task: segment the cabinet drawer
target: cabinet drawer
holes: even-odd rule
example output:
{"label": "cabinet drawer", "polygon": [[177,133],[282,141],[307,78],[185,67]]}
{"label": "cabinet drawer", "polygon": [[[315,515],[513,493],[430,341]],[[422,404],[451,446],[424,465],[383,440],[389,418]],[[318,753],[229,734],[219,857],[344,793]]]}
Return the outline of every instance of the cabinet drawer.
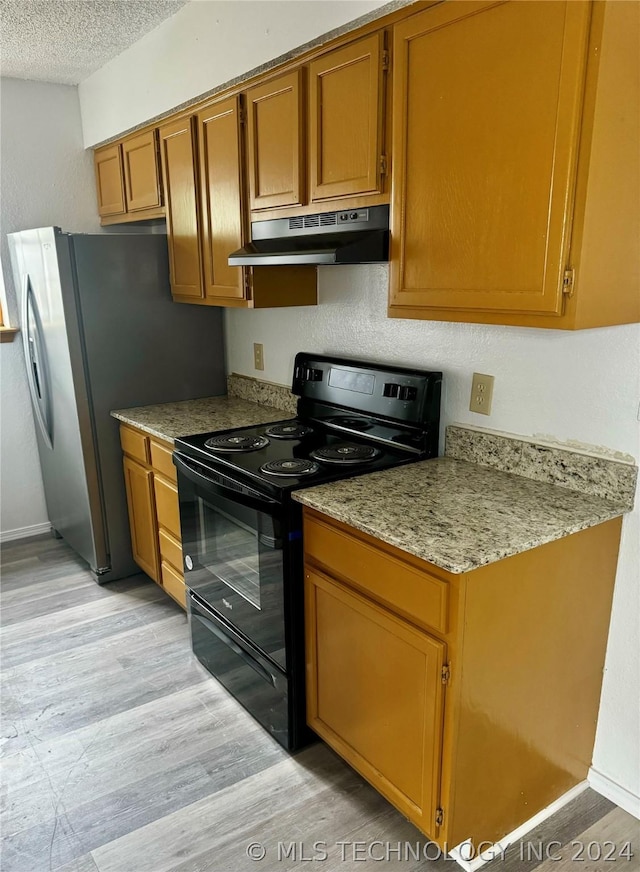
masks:
{"label": "cabinet drawer", "polygon": [[149,464],[149,437],[138,431],[121,425],[120,430],[120,435],[121,445],[124,453],[137,460],[145,464]]}
{"label": "cabinet drawer", "polygon": [[168,563],[181,575],[183,575],[183,559],[181,543],[165,530],[160,528],[159,533],[159,544],[162,561]]}
{"label": "cabinet drawer", "polygon": [[186,608],[186,589],[184,580],[179,576],[171,566],[164,562],[161,567],[162,579],[162,588],[184,608]]}
{"label": "cabinet drawer", "polygon": [[159,472],[168,479],[176,484],[177,481],[177,471],[172,461],[172,447],[166,446],[161,443],[151,440],[150,444],[151,458],[151,464],[155,470]]}
{"label": "cabinet drawer", "polygon": [[158,475],[154,475],[154,484],[156,503],[157,518],[159,526],[164,528],[173,535],[176,539],[181,540],[181,533],[179,511],[179,504],[177,487],[167,480]]}
{"label": "cabinet drawer", "polygon": [[351,583],[375,599],[389,606],[415,623],[433,628],[443,633],[447,630],[448,587],[446,582],[319,521],[305,517],[304,534],[305,555]]}

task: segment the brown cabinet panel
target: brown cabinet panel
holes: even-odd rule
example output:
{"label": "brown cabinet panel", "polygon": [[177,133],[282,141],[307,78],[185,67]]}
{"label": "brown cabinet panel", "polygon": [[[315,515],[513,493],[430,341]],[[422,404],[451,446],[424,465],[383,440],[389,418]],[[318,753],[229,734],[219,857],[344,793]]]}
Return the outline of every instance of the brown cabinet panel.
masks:
{"label": "brown cabinet panel", "polygon": [[413,622],[431,627],[443,634],[447,628],[447,612],[448,586],[446,582],[391,555],[331,526],[307,516],[304,529],[305,552],[308,557],[354,585],[373,598],[387,605]]}
{"label": "brown cabinet panel", "polygon": [[157,148],[156,141],[156,130],[151,130],[125,140],[122,145],[127,212],[157,207],[161,206],[161,198]]}
{"label": "brown cabinet panel", "polygon": [[383,36],[381,32],[327,54],[310,64],[309,75],[310,180],[310,200],[316,200],[381,191],[380,165],[382,153],[383,111],[383,70],[382,66]]}
{"label": "brown cabinet panel", "polygon": [[186,118],[165,125],[159,129],[164,192],[165,196],[171,287],[174,296],[192,301],[203,298],[200,248],[198,186],[196,150],[195,118]]}
{"label": "brown cabinet panel", "polygon": [[130,526],[133,556],[137,564],[156,582],[160,580],[159,569],[158,540],[157,536],[153,481],[153,473],[125,455],[123,461],[125,484]]}
{"label": "brown cabinet panel", "polygon": [[250,204],[251,210],[298,205],[304,202],[304,121],[302,109],[302,70],[298,70],[253,88],[247,92],[248,150]]}
{"label": "brown cabinet panel", "polygon": [[177,471],[172,460],[172,446],[168,444],[163,444],[151,439],[150,444],[151,464],[155,470],[174,483],[177,483]]}
{"label": "brown cabinet panel", "polygon": [[161,567],[162,583],[163,589],[185,609],[186,607],[186,588],[184,579],[177,574],[169,564],[163,562]]}
{"label": "brown cabinet panel", "polygon": [[577,145],[585,71],[590,6],[582,2],[461,2],[441,4],[407,19],[395,26],[393,100],[393,175],[391,307],[427,307],[560,314],[563,306],[563,279],[568,257]]}
{"label": "brown cabinet panel", "polygon": [[120,144],[114,144],[94,151],[94,160],[98,205],[98,215],[103,216],[109,216],[123,214],[126,210],[123,179],[122,153]]}
{"label": "brown cabinet panel", "polygon": [[439,801],[439,791],[444,689],[441,679],[445,648],[444,643],[430,637],[332,580],[306,568],[305,575],[307,661],[307,711],[309,723],[315,731],[425,832],[434,833],[435,811]]}
{"label": "brown cabinet panel", "polygon": [[202,214],[203,257],[205,298],[220,298],[243,299],[245,292],[242,268],[228,265],[228,255],[243,245],[245,236],[245,210],[242,172],[243,156],[240,122],[240,97],[236,96],[215,104],[198,115],[201,189],[203,206]]}
{"label": "brown cabinet panel", "polygon": [[158,524],[163,527],[173,535],[176,539],[181,540],[181,534],[178,491],[175,485],[158,475],[154,475],[154,481],[155,499]]}
{"label": "brown cabinet panel", "polygon": [[162,561],[170,564],[179,575],[183,576],[183,559],[182,546],[180,541],[176,539],[164,529],[159,529],[158,533],[159,537],[159,548]]}
{"label": "brown cabinet panel", "polygon": [[124,453],[144,464],[149,464],[149,437],[138,431],[122,425],[120,427],[120,440]]}

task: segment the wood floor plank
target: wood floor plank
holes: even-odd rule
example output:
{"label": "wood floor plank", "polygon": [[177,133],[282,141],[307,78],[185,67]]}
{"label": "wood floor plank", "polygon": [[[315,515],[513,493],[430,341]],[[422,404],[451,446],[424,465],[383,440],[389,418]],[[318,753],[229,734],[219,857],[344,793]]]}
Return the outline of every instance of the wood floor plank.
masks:
{"label": "wood floor plank", "polygon": [[[328,872],[360,872],[364,868],[388,868],[404,872],[441,872],[457,868],[394,809],[321,742],[292,757],[285,752],[202,667],[192,655],[185,613],[153,583],[139,577],[99,587],[84,565],[62,541],[43,537],[2,547],[2,723],[0,868],[7,872],[283,872],[313,867]],[[633,841],[635,857],[614,867],[638,872],[638,823],[589,789],[526,837],[548,843],[554,838],[566,846],[576,839]],[[577,869],[576,863],[523,861],[514,845],[509,854],[491,867],[506,872],[550,872]],[[388,862],[358,854],[357,843],[400,846],[400,855],[391,851]],[[301,846],[313,849],[313,842],[326,842],[327,859],[315,864],[300,858]],[[247,857],[246,848],[253,841],[264,842],[267,858],[257,863]],[[579,864],[583,872],[606,872],[612,866]],[[293,844],[297,853],[278,856],[278,843]],[[416,861],[415,850],[426,852]]]}
{"label": "wood floor plank", "polygon": [[[243,843],[246,833],[260,826],[266,817],[288,810],[299,820],[301,809],[318,794],[335,790],[345,781],[353,781],[355,775],[323,746],[317,745],[299,756],[308,762],[302,766],[293,758],[282,760],[269,769],[202,800],[94,851],[93,857],[100,872],[122,872],[123,864],[128,863],[139,872],[167,872],[189,856],[194,857],[209,851],[215,853],[231,841]],[[268,785],[268,803],[265,803],[265,790]]]}
{"label": "wood floor plank", "polygon": [[[578,868],[583,872],[600,872],[604,869],[623,869],[627,872],[640,872],[640,823],[622,809],[613,807],[607,814],[592,825],[573,835],[565,844],[555,844],[551,847],[549,859],[536,867],[537,872],[574,872]],[[623,846],[630,841],[630,852],[634,855],[628,858]]]}

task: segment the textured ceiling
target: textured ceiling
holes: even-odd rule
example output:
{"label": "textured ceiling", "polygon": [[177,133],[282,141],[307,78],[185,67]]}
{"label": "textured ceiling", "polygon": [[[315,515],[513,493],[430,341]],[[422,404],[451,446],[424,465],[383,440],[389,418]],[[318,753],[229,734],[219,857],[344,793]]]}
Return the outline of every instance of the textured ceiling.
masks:
{"label": "textured ceiling", "polygon": [[0,0],[0,73],[4,76],[69,84],[77,84],[184,6],[187,0]]}

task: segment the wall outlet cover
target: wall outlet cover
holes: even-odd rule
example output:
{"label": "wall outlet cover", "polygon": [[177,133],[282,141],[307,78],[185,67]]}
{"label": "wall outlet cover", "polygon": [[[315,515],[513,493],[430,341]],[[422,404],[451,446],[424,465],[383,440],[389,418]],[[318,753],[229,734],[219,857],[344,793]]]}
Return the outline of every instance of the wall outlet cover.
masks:
{"label": "wall outlet cover", "polygon": [[470,411],[485,415],[491,415],[491,410],[494,382],[494,376],[480,373],[474,373],[473,376],[471,394],[469,407]]}

